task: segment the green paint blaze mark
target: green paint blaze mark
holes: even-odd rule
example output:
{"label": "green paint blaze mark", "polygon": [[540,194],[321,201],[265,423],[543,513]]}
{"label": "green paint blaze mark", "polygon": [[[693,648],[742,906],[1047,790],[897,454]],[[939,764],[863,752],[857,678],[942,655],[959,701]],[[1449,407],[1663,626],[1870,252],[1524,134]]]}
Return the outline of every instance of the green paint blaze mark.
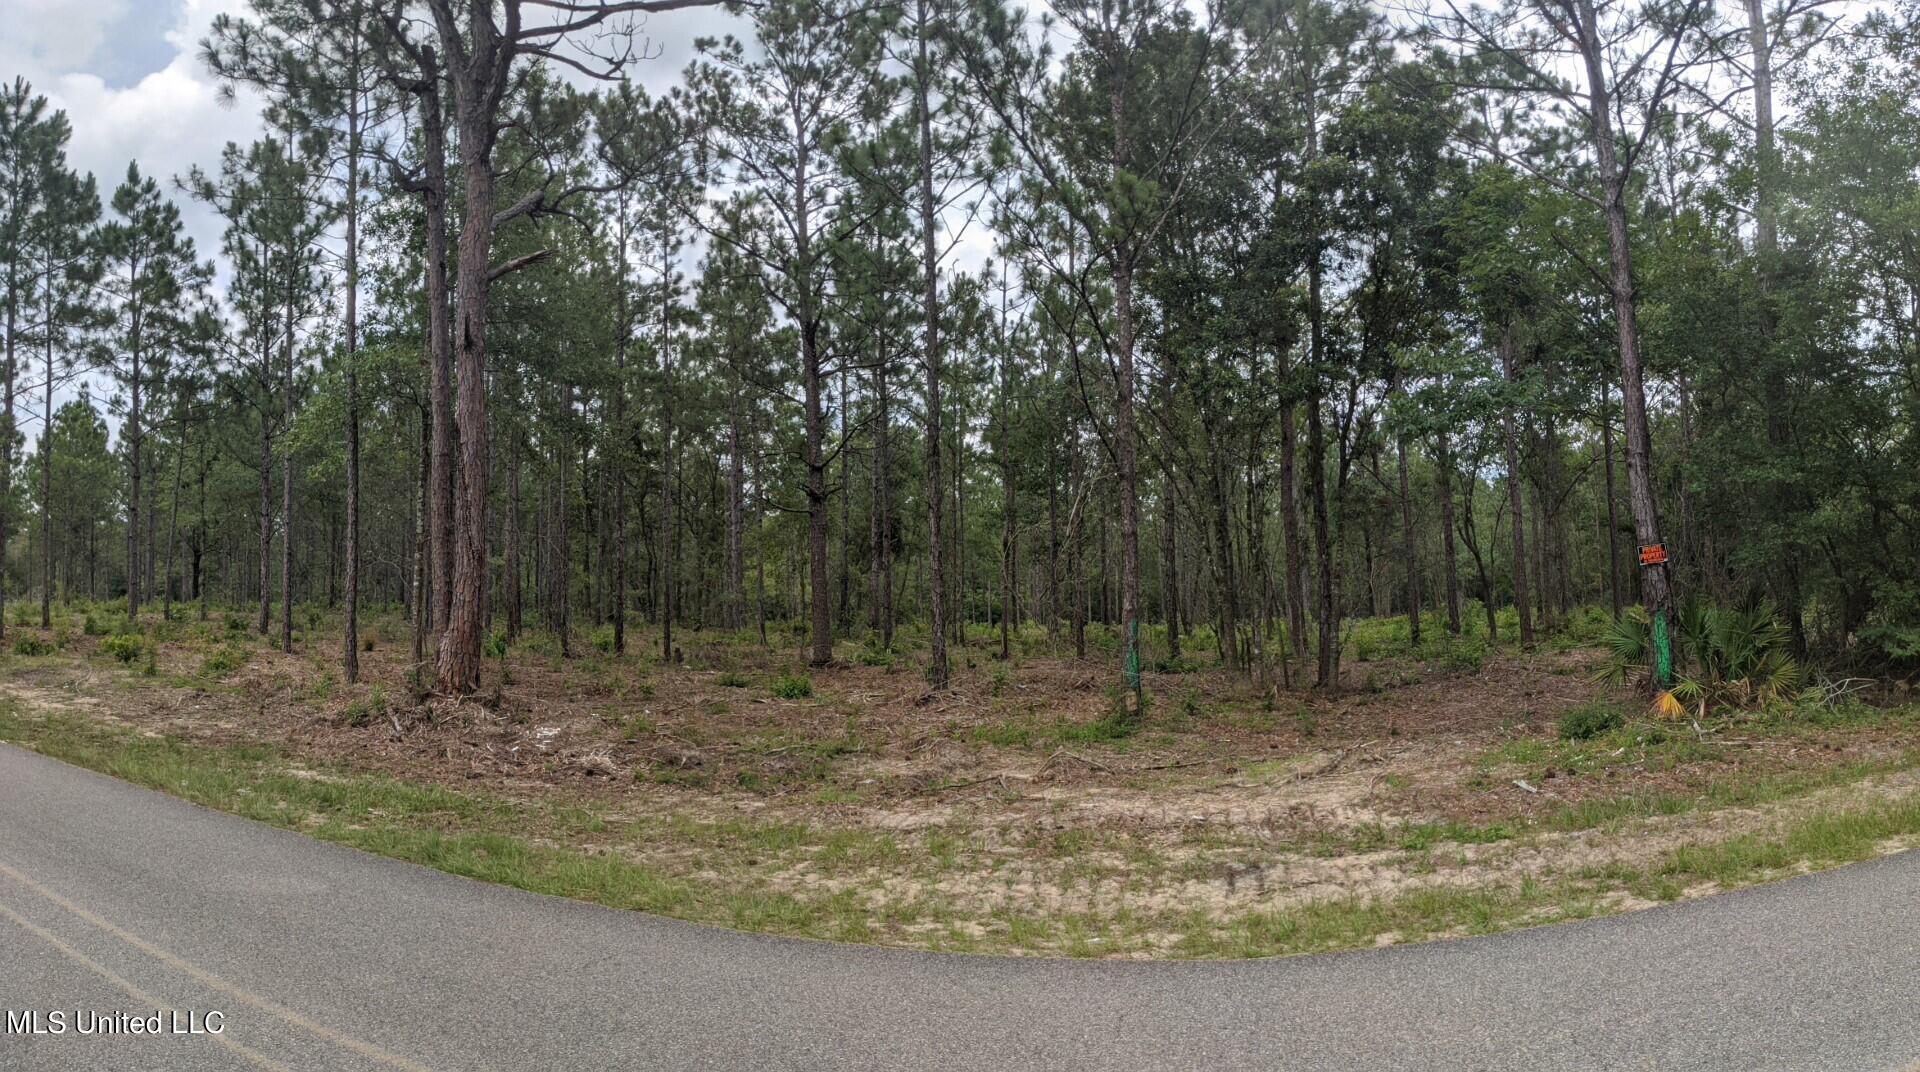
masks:
{"label": "green paint blaze mark", "polygon": [[1672,679],[1673,659],[1666,612],[1662,610],[1655,613],[1653,621],[1653,638],[1655,658],[1655,684],[1663,686]]}

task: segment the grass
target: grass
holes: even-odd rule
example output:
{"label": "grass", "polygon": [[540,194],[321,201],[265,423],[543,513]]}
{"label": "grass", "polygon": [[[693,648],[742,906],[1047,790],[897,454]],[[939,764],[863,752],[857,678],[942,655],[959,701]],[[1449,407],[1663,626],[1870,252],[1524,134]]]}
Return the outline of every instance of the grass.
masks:
{"label": "grass", "polygon": [[[71,639],[85,624],[80,614],[46,636],[53,652],[0,654],[0,667],[52,707],[0,705],[0,738],[235,814],[480,880],[740,929],[942,950],[1082,956],[1260,957],[1490,931],[1615,911],[1625,897],[1660,901],[1870,855],[1920,822],[1870,786],[1767,812],[1766,821],[1700,823],[1698,838],[1732,839],[1667,853],[1684,813],[1767,804],[1920,766],[1920,748],[1901,755],[1899,729],[1920,725],[1920,707],[1888,712],[1860,705],[1770,711],[1696,728],[1653,722],[1603,695],[1587,705],[1490,714],[1476,735],[1452,742],[1444,773],[1388,766],[1371,775],[1379,815],[1320,818],[1209,808],[1209,793],[1310,797],[1319,761],[1392,713],[1396,689],[1470,669],[1489,650],[1483,635],[1452,639],[1433,622],[1414,646],[1401,619],[1364,623],[1380,695],[1359,693],[1347,710],[1227,685],[1203,668],[1182,679],[1149,678],[1149,713],[1131,718],[1119,696],[1065,704],[1059,669],[1035,655],[1057,641],[1030,628],[1010,661],[982,659],[958,688],[976,707],[919,712],[890,694],[892,668],[855,639],[838,645],[844,666],[806,674],[751,633],[688,633],[684,665],[656,661],[637,634],[624,660],[591,649],[563,661],[550,637],[523,635],[489,668],[584,714],[631,779],[584,791],[552,760],[537,791],[436,775],[432,785],[396,779],[374,755],[306,745],[264,729],[285,751],[192,737],[160,720],[94,721],[58,700],[63,683],[117,703],[146,703],[158,688],[193,689],[250,726],[232,694],[271,692],[302,711],[325,709],[335,730],[417,717],[404,681],[343,684],[319,639],[289,659],[239,617],[128,624],[109,608],[89,608],[102,641]],[[1357,853],[1373,854],[1399,894],[1296,903],[1291,889],[1342,889],[1313,881]],[[1631,866],[1553,871],[1568,832],[1591,830],[1630,849]],[[1147,793],[1174,812],[1112,825],[1101,804]],[[386,654],[406,648],[408,627],[372,619],[365,634]],[[513,733],[549,716],[504,706]],[[1516,777],[1576,799],[1520,795]],[[892,653],[909,661],[921,636],[908,628]],[[1772,739],[1764,757],[1724,737]],[[899,827],[870,818],[869,808],[917,819]],[[1039,795],[1016,772],[1038,765]],[[902,773],[919,750],[941,758]],[[1478,888],[1452,888],[1471,865]],[[1430,790],[1469,792],[1429,803]],[[344,754],[348,768],[310,759]]]}
{"label": "grass", "polygon": [[[847,899],[831,896],[809,900],[766,889],[728,889],[685,880],[610,852],[596,852],[550,844],[559,838],[584,843],[613,829],[605,818],[589,810],[513,802],[375,776],[289,768],[273,750],[241,746],[208,747],[117,731],[69,717],[28,718],[10,704],[0,707],[0,738],[31,747],[43,754],[216,809],[352,847],[483,881],[605,905],[748,929],[819,938],[841,938],[849,928]],[[789,824],[710,823],[668,818],[659,829],[682,843],[712,849],[767,853],[791,850],[818,841],[818,852],[828,861],[883,859],[888,849],[864,844],[858,835],[841,831],[824,836]]]}
{"label": "grass", "polygon": [[[1278,911],[1153,913],[1120,906],[1042,916],[1005,905],[981,917],[943,899],[934,888],[942,876],[967,867],[984,840],[965,831],[936,828],[919,835],[818,829],[805,824],[671,815],[617,822],[590,808],[505,800],[364,774],[302,770],[266,747],[200,745],[141,735],[63,715],[33,716],[0,704],[0,736],[47,755],[234,814],[446,872],[538,892],[743,929],[803,937],[910,944],[934,949],[1106,956],[1151,947],[1178,957],[1252,957],[1333,950],[1443,936],[1475,934],[1608,912],[1622,893],[1651,900],[1671,899],[1702,883],[1727,888],[1874,856],[1888,839],[1920,836],[1920,798],[1885,800],[1807,815],[1774,832],[1679,848],[1637,867],[1620,865],[1482,889],[1417,889],[1387,898],[1326,900]],[[1033,835],[1036,854],[1070,864],[1085,883],[1137,879],[1172,865],[1119,835],[1082,830]],[[1428,823],[1381,829],[1378,846],[1417,854],[1441,846],[1525,838],[1526,831],[1510,824]],[[777,889],[766,877],[802,858],[818,872],[857,879],[879,873],[909,876],[924,889],[914,897],[876,903],[852,883],[814,889]],[[698,880],[634,859],[624,848],[641,842],[698,856],[705,877]],[[1716,803],[1748,803],[1804,790],[1815,782],[1783,780],[1707,794]],[[1543,825],[1565,830],[1616,820],[1628,812],[1569,812]],[[1656,799],[1636,803],[1634,812],[1662,814],[1675,803]],[[1821,784],[1871,773],[1864,765],[1815,781]]]}

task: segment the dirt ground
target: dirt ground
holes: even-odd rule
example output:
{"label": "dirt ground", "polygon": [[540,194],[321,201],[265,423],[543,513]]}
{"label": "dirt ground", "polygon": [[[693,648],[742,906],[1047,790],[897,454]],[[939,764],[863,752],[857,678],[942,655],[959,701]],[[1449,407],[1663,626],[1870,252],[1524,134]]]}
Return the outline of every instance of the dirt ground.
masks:
{"label": "dirt ground", "polygon": [[[885,939],[913,944],[915,928],[987,936],[1019,916],[1170,920],[1390,897],[1421,889],[1505,887],[1651,861],[1680,847],[1767,832],[1808,813],[1862,798],[1901,800],[1920,786],[1905,720],[1653,722],[1639,696],[1594,683],[1595,651],[1495,652],[1477,668],[1449,669],[1408,658],[1348,662],[1348,687],[1333,695],[1265,688],[1221,670],[1146,676],[1152,707],[1137,733],[1114,734],[1108,665],[1039,654],[1002,662],[970,650],[949,689],[931,693],[913,661],[863,666],[853,648],[846,663],[806,674],[812,695],[780,699],[775,684],[802,671],[796,656],[727,638],[691,639],[679,664],[592,651],[568,660],[538,649],[489,660],[487,693],[475,700],[414,699],[407,646],[397,627],[374,628],[358,686],[340,684],[332,665],[338,640],[322,634],[291,656],[217,620],[154,644],[150,669],[102,653],[100,637],[72,635],[54,656],[5,658],[0,691],[22,704],[208,744],[269,744],[298,767],[374,773],[496,797],[590,806],[616,825],[591,851],[616,851],[668,872],[811,897],[851,897],[901,922]],[[792,852],[727,851],[658,835],[665,821],[786,826],[811,832]],[[1566,711],[1596,707],[1620,712],[1625,724],[1582,741],[1560,740],[1555,726]],[[887,839],[903,851],[850,861],[820,849],[840,833]],[[1127,953],[1148,956],[1182,940],[1156,923],[1135,928]],[[652,837],[621,836],[621,820],[649,820]],[[1600,908],[1636,908],[1644,898],[1615,891]]]}

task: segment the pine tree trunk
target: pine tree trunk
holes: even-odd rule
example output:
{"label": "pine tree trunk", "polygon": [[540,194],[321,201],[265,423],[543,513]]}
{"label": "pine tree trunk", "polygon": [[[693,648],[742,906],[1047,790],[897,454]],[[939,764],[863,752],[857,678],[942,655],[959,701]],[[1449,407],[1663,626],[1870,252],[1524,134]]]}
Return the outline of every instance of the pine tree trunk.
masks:
{"label": "pine tree trunk", "polygon": [[[1138,448],[1135,411],[1135,339],[1134,276],[1138,252],[1129,240],[1118,249],[1113,264],[1113,296],[1115,365],[1114,418],[1114,447],[1119,484],[1123,672],[1133,696],[1132,719],[1144,717],[1145,702],[1140,670],[1140,580]],[[1131,152],[1126,99],[1127,71],[1112,78],[1109,101],[1113,130],[1112,169],[1116,177],[1131,167]]]}
{"label": "pine tree trunk", "polygon": [[[461,110],[468,120],[461,132],[465,194],[464,217],[458,252],[457,393],[455,417],[460,430],[460,460],[454,521],[452,596],[437,659],[439,691],[455,695],[469,695],[479,689],[485,606],[487,495],[489,479],[486,348],[487,308],[490,286],[490,249],[495,190],[489,151],[493,135],[491,116],[471,104]],[[490,22],[491,14],[475,8],[474,23]]]}
{"label": "pine tree trunk", "polygon": [[1176,520],[1171,479],[1167,478],[1163,483],[1160,525],[1160,544],[1162,583],[1162,607],[1166,625],[1169,659],[1176,662],[1182,657],[1181,646],[1182,620],[1178,578]]}
{"label": "pine tree trunk", "polygon": [[429,391],[431,410],[429,501],[426,517],[428,540],[428,612],[424,617],[434,637],[439,638],[447,627],[453,595],[455,503],[455,421],[453,391],[454,350],[449,289],[449,231],[448,218],[449,182],[444,114],[437,92],[421,96],[423,158],[425,170],[425,282],[428,334]]}
{"label": "pine tree trunk", "polygon": [[1407,577],[1408,616],[1411,642],[1417,646],[1421,639],[1422,583],[1417,542],[1415,536],[1412,499],[1409,480],[1408,445],[1406,437],[1401,435],[1396,441],[1399,497],[1402,517],[1402,541]]}
{"label": "pine tree trunk", "polygon": [[292,653],[294,543],[294,468],[292,431],[294,420],[293,378],[295,354],[295,280],[290,277],[284,327],[282,375],[283,433],[282,481],[281,646],[283,653]]}
{"label": "pine tree trunk", "polygon": [[1280,463],[1282,534],[1286,575],[1284,593],[1289,641],[1293,658],[1304,661],[1307,653],[1306,589],[1306,569],[1301,549],[1305,544],[1298,498],[1299,479],[1297,469],[1297,406],[1289,400],[1280,413],[1281,458]]}
{"label": "pine tree trunk", "polygon": [[508,508],[504,521],[503,598],[506,614],[506,636],[510,642],[519,638],[524,625],[521,513],[523,508],[522,497],[522,460],[519,434],[508,436],[507,474]]}
{"label": "pine tree trunk", "polygon": [[1451,473],[1452,467],[1449,437],[1443,431],[1437,438],[1436,461],[1437,490],[1441,513],[1444,580],[1449,632],[1457,636],[1462,633],[1461,605],[1454,529],[1455,523]]}
{"label": "pine tree trunk", "polygon": [[260,372],[263,394],[260,409],[260,478],[258,512],[259,557],[258,562],[258,632],[264,637],[271,633],[271,547],[274,521],[272,504],[273,440],[269,398],[265,393],[267,385],[271,383],[271,371],[268,357],[263,354]]}
{"label": "pine tree trunk", "polygon": [[133,344],[130,349],[129,406],[127,422],[124,432],[128,451],[130,488],[128,503],[127,558],[126,565],[128,614],[130,619],[137,619],[140,603],[140,547],[139,540],[141,513],[141,451],[143,436],[141,428],[142,368],[142,311],[136,306],[131,315]]}
{"label": "pine tree trunk", "polygon": [[171,500],[167,554],[163,593],[163,619],[170,621],[172,617],[176,552],[178,541],[178,515],[185,449],[186,424],[183,413],[179,421],[179,437],[175,447],[175,469]]}
{"label": "pine tree trunk", "polygon": [[[1648,421],[1630,235],[1625,204],[1627,182],[1618,162],[1613,124],[1614,104],[1607,77],[1593,0],[1575,0],[1583,60],[1588,78],[1589,116],[1597,174],[1602,190],[1609,251],[1609,286],[1619,347],[1629,504],[1634,518],[1637,542],[1643,547],[1663,544],[1655,494],[1650,427]],[[1642,568],[1642,595],[1648,613],[1658,619],[1673,612],[1670,564],[1664,563]]]}
{"label": "pine tree trunk", "polygon": [[738,405],[729,407],[728,450],[729,485],[728,504],[728,621],[731,629],[745,628],[745,551],[744,546],[745,524],[745,475],[744,450]]}
{"label": "pine tree trunk", "polygon": [[894,589],[894,541],[892,451],[892,421],[890,391],[884,359],[876,372],[876,393],[879,406],[875,466],[877,475],[876,486],[877,541],[879,589],[876,607],[882,649],[890,651],[893,645],[895,622]]}
{"label": "pine tree trunk", "polygon": [[[52,481],[54,446],[53,425],[54,361],[54,331],[49,327],[45,334],[45,373],[41,451],[42,498],[41,506],[42,556],[41,627],[50,630],[54,572],[53,565],[52,517],[53,485]],[[48,325],[52,324],[51,298],[49,294]]]}
{"label": "pine tree trunk", "polygon": [[915,36],[914,103],[918,137],[918,193],[923,327],[921,349],[925,370],[924,410],[929,534],[928,555],[929,665],[927,677],[933,689],[945,688],[949,678],[946,632],[947,625],[943,466],[942,362],[939,333],[938,255],[935,233],[939,208],[934,190],[934,159],[931,106],[931,85],[934,75],[929,47],[934,30],[930,17],[930,0],[917,0],[914,10]]}
{"label": "pine tree trunk", "polygon": [[[1529,560],[1526,544],[1524,494],[1519,458],[1519,436],[1515,417],[1510,407],[1504,407],[1501,414],[1512,529],[1514,594],[1522,646],[1531,647],[1536,640],[1529,596]],[[1498,347],[1499,359],[1503,375],[1509,383],[1517,382],[1516,355],[1517,344],[1513,323],[1509,320],[1503,325]]]}
{"label": "pine tree trunk", "polygon": [[358,316],[357,294],[359,277],[358,248],[359,172],[361,154],[359,36],[354,35],[353,52],[348,74],[354,87],[348,101],[348,129],[345,219],[344,357],[347,453],[345,524],[343,675],[349,685],[359,679],[358,603],[361,566],[360,527],[360,419],[357,370]]}

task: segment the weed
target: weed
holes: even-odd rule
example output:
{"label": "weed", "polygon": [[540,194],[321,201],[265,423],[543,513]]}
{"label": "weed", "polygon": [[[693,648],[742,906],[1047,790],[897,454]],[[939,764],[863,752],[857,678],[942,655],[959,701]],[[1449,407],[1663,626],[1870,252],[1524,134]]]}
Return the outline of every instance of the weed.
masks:
{"label": "weed", "polygon": [[233,644],[228,644],[211,653],[204,659],[200,668],[200,676],[211,679],[222,679],[236,672],[248,662],[249,654],[245,649]]}
{"label": "weed", "polygon": [[1176,713],[1178,718],[1183,721],[1189,721],[1200,717],[1204,712],[1204,704],[1199,690],[1189,686],[1182,693],[1176,707]]}
{"label": "weed", "polygon": [[110,636],[103,641],[101,646],[102,650],[124,664],[131,664],[141,656],[143,649],[143,640],[139,635],[130,633]]}
{"label": "weed", "polygon": [[13,654],[25,656],[43,656],[52,654],[55,646],[35,633],[22,632],[16,635],[12,648]]}
{"label": "weed", "polygon": [[1557,727],[1558,735],[1562,740],[1573,741],[1589,740],[1622,727],[1626,721],[1624,713],[1612,703],[1604,700],[1596,700],[1569,709],[1560,716]]}
{"label": "weed", "polygon": [[797,674],[788,674],[780,677],[773,682],[770,690],[773,696],[780,699],[795,700],[810,698],[814,695],[813,683],[808,676]]}

